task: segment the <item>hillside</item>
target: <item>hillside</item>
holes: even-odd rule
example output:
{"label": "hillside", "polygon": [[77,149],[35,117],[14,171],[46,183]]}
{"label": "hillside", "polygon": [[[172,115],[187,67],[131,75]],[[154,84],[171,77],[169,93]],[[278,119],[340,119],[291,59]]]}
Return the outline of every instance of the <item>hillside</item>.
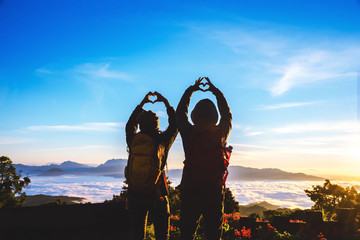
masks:
{"label": "hillside", "polygon": [[60,199],[63,203],[69,204],[73,204],[82,202],[86,199],[84,198],[79,197],[59,196],[53,196],[47,195],[40,194],[36,195],[27,195],[27,197],[24,204],[25,207],[35,206],[39,206],[44,204],[53,203]]}
{"label": "hillside", "polygon": [[240,205],[240,210],[242,215],[246,215],[255,214],[259,215],[261,218],[263,215],[263,211],[270,210],[276,210],[281,208],[281,206],[271,204],[265,201],[261,201],[263,202],[256,202],[246,205]]}

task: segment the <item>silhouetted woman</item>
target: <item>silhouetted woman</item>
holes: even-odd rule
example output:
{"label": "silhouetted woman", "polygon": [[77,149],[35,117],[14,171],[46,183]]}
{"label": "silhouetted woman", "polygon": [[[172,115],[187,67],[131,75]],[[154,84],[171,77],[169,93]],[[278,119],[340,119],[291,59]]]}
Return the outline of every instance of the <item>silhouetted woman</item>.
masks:
{"label": "silhouetted woman", "polygon": [[[167,99],[157,92],[153,93],[149,92],[135,109],[131,115],[126,125],[126,139],[129,150],[129,158],[127,167],[124,172],[129,185],[128,192],[128,207],[130,215],[131,235],[131,239],[140,240],[144,239],[148,213],[151,215],[155,230],[156,239],[160,240],[169,238],[169,230],[170,212],[165,174],[163,170],[166,163],[168,152],[177,135],[175,111],[170,105]],[[169,127],[163,132],[159,131],[159,119],[154,112],[143,110],[143,105],[149,103],[162,102],[165,104],[169,118]],[[149,96],[156,96],[156,100],[153,102],[149,100]],[[159,165],[151,166],[155,161]],[[136,132],[139,124],[140,132]]]}
{"label": "silhouetted woman", "polygon": [[[223,208],[223,179],[225,170],[223,158],[222,154],[231,128],[232,116],[227,102],[222,92],[213,85],[208,78],[205,77],[206,82],[202,84],[203,78],[199,78],[194,85],[189,87],[182,96],[177,108],[176,115],[177,125],[182,139],[185,156],[184,166],[180,189],[181,197],[181,216],[180,223],[181,239],[186,240],[194,239],[200,216],[203,215],[205,223],[205,233],[208,240],[214,239],[219,240],[222,234]],[[221,116],[219,124],[217,124],[218,118],[216,107],[212,101],[208,99],[204,99],[198,102],[191,113],[191,118],[194,126],[188,120],[188,111],[191,95],[197,90],[210,91],[216,96],[218,108]],[[205,87],[208,86],[207,90],[202,89],[201,85]]]}

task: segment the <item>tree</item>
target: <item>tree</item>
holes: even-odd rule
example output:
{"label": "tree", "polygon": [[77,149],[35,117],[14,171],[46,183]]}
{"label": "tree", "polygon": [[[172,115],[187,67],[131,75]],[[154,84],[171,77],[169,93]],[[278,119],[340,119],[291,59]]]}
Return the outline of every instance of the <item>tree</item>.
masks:
{"label": "tree", "polygon": [[240,212],[240,207],[238,202],[236,201],[234,196],[229,188],[225,188],[224,206],[224,213],[227,213]]}
{"label": "tree", "polygon": [[172,182],[168,180],[167,182],[168,186],[169,196],[169,200],[171,212],[172,214],[179,215],[180,213],[181,206],[180,193],[180,185],[179,185],[176,187],[175,188],[171,186]]}
{"label": "tree", "polygon": [[116,204],[120,204],[126,207],[126,203],[128,195],[128,189],[127,182],[125,179],[124,184],[126,185],[123,185],[122,190],[119,195],[116,195],[114,194],[112,199],[110,200],[105,200],[104,203]]}
{"label": "tree", "polygon": [[29,178],[25,177],[21,180],[21,174],[16,172],[16,168],[13,165],[11,159],[3,155],[0,159],[0,208],[5,207],[14,207],[23,206],[24,202],[26,198],[26,193],[22,193],[23,188],[27,186],[31,182]]}
{"label": "tree", "polygon": [[327,219],[330,220],[334,217],[337,208],[356,208],[358,211],[360,207],[360,195],[354,187],[347,187],[345,188],[337,184],[333,184],[327,179],[323,185],[312,186],[313,190],[304,190],[307,195],[315,203],[312,209],[317,210],[321,210],[324,214]]}

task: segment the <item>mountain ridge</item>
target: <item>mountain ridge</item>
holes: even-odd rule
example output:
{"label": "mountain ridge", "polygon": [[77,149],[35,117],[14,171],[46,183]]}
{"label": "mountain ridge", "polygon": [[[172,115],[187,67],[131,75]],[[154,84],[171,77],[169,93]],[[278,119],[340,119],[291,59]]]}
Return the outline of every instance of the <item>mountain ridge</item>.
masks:
{"label": "mountain ridge", "polygon": [[[60,164],[53,164],[38,166],[32,166],[21,164],[14,164],[15,168],[19,171],[21,170],[25,175],[34,176],[47,176],[74,175],[85,176],[83,175],[98,176],[107,176],[119,178],[123,178],[124,169],[127,163],[127,159],[110,159],[96,167],[71,161],[66,161]],[[276,168],[255,168],[239,166],[231,166],[228,168],[229,172],[228,180],[249,180],[247,181],[256,180],[296,180],[300,181],[302,180],[313,181],[324,180],[324,178],[303,173],[295,173],[289,172]],[[170,169],[168,175],[172,178],[181,178],[182,174],[182,169]]]}

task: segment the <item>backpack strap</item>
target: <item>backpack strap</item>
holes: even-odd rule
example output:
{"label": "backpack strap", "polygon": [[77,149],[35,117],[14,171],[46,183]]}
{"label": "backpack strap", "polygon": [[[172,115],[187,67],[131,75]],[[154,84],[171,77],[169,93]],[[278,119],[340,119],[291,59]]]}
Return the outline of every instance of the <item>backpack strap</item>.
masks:
{"label": "backpack strap", "polygon": [[154,158],[158,158],[159,157],[158,153],[161,147],[162,149],[163,147],[161,158],[161,165],[159,166],[159,170],[162,172],[159,177],[158,179],[159,181],[161,177],[163,181],[165,189],[164,189],[159,185],[157,189],[157,193],[159,198],[169,194],[168,189],[169,189],[166,176],[164,169],[166,167],[168,173],[167,161],[168,151],[168,146],[160,146],[159,136],[158,134],[155,138],[155,149],[156,149]]}

